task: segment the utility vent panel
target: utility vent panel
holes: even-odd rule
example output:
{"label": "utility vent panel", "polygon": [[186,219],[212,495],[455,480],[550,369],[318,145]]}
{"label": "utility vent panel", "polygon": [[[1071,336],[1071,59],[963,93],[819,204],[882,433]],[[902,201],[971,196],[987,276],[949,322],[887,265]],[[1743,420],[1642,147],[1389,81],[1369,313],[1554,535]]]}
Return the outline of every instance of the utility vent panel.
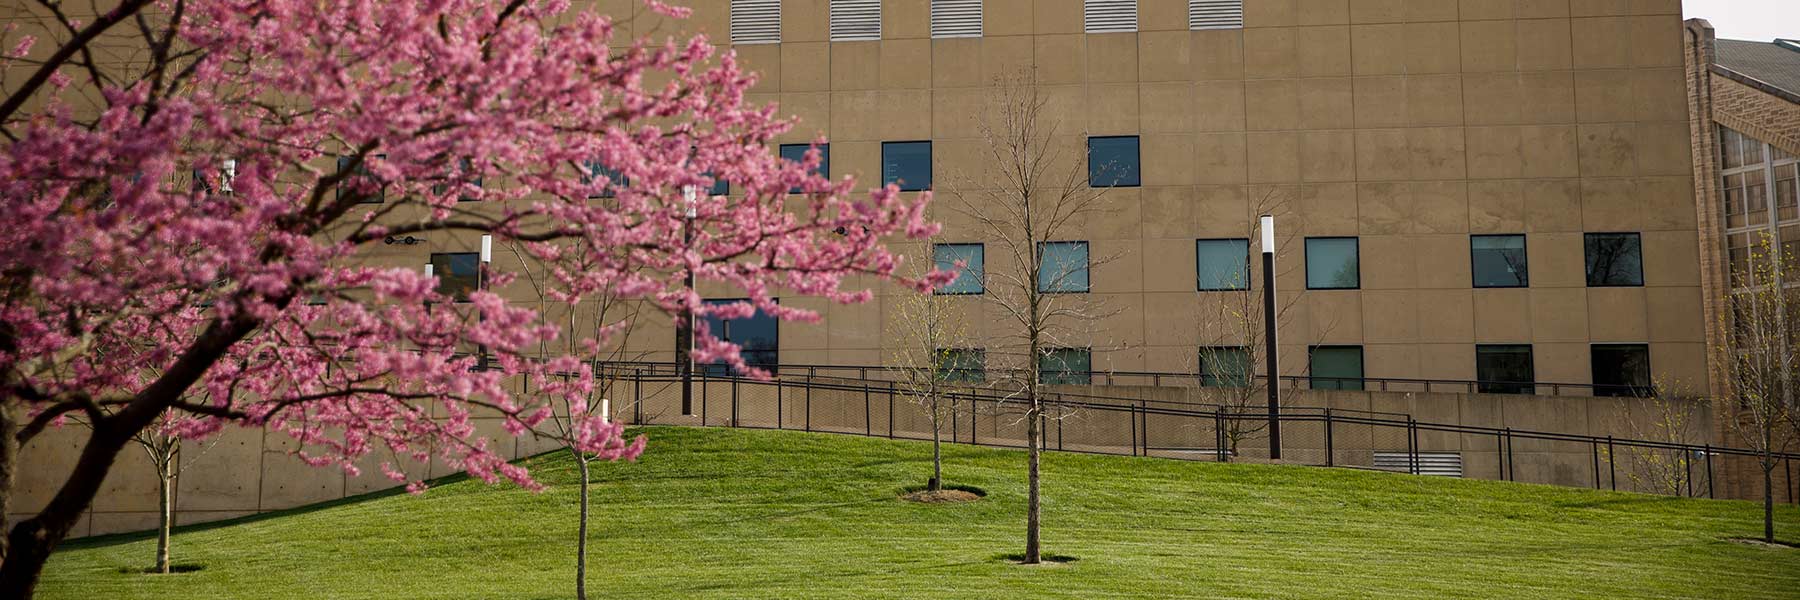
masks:
{"label": "utility vent panel", "polygon": [[980,37],[983,32],[983,0],[931,0],[931,37],[938,38]]}
{"label": "utility vent panel", "polygon": [[1417,470],[1413,469],[1407,452],[1386,452],[1376,451],[1374,455],[1374,469],[1407,472],[1421,475],[1451,477],[1462,477],[1463,472],[1461,453],[1449,452],[1421,452],[1417,454],[1418,459]]}
{"label": "utility vent panel", "polygon": [[780,0],[732,0],[730,11],[730,35],[732,44],[764,44],[780,42],[780,25],[781,17]]}
{"label": "utility vent panel", "polygon": [[1241,29],[1243,25],[1243,0],[1189,0],[1189,25],[1191,30],[1230,29]]}
{"label": "utility vent panel", "polygon": [[830,0],[830,40],[835,41],[878,41],[881,37],[881,0]]}
{"label": "utility vent panel", "polygon": [[1084,9],[1085,31],[1089,33],[1134,32],[1138,30],[1138,9],[1136,0],[1086,0]]}

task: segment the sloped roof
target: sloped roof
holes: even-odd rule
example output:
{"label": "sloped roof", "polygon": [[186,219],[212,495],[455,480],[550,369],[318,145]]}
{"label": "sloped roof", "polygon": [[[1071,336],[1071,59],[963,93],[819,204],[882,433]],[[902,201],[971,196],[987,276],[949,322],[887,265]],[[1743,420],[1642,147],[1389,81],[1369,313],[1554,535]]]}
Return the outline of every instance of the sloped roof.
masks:
{"label": "sloped roof", "polygon": [[1716,65],[1764,83],[1796,96],[1800,96],[1800,41],[1779,38],[1773,42],[1765,42],[1719,39],[1716,43]]}

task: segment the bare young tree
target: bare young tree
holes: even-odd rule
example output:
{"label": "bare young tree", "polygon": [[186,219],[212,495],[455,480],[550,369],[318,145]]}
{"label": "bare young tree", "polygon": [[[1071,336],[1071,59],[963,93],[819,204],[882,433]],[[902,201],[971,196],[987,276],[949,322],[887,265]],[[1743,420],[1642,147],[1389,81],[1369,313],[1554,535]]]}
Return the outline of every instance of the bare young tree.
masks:
{"label": "bare young tree", "polygon": [[[968,342],[965,320],[952,317],[951,297],[935,293],[929,294],[904,293],[892,298],[890,329],[898,342],[892,354],[891,363],[900,387],[928,418],[932,436],[932,475],[928,481],[926,491],[933,494],[942,491],[943,476],[942,459],[942,438],[946,424],[963,404],[961,396],[954,394],[955,386],[971,378],[978,351],[964,347]],[[981,273],[965,266],[959,278],[980,279]]]}
{"label": "bare young tree", "polygon": [[1734,282],[1739,284],[1726,298],[1727,311],[1720,317],[1731,321],[1722,326],[1724,347],[1713,351],[1714,372],[1724,377],[1718,413],[1726,428],[1756,454],[1756,463],[1763,475],[1764,541],[1774,543],[1773,492],[1773,472],[1781,463],[1775,455],[1784,451],[1795,441],[1786,433],[1793,418],[1800,364],[1793,350],[1794,318],[1800,317],[1800,296],[1786,285],[1788,279],[1800,275],[1792,256],[1766,230],[1748,250],[1748,260],[1733,264]]}
{"label": "bare young tree", "polygon": [[[1068,141],[1086,137],[1078,131],[1070,138],[1059,138],[1059,125],[1032,71],[997,78],[975,128],[987,151],[984,168],[956,190],[960,204],[956,209],[988,243],[985,302],[996,310],[1002,332],[994,337],[1002,346],[987,348],[988,357],[1011,357],[1022,362],[1017,369],[1003,369],[996,384],[1022,405],[1027,435],[1028,487],[1026,546],[1021,563],[1041,563],[1041,454],[1046,411],[1044,387],[1048,384],[1077,382],[1091,371],[1093,340],[1080,337],[1107,316],[1103,304],[1087,293],[1090,270],[1117,257],[1093,257],[1089,243],[1079,240],[1090,220],[1104,216],[1107,186],[1090,186],[1089,160],[1079,152],[1069,152]],[[1107,179],[1125,171],[1126,165],[1104,164],[1095,171]]]}
{"label": "bare young tree", "polygon": [[[1649,413],[1625,419],[1624,424],[1630,438],[1682,446],[1699,444],[1703,433],[1693,410],[1697,399],[1684,392],[1681,384],[1673,382],[1658,382],[1653,386],[1656,393],[1651,398],[1622,400],[1619,404],[1621,412],[1633,410],[1631,404],[1636,404]],[[1673,496],[1686,495],[1692,487],[1693,455],[1688,450],[1634,446],[1626,446],[1617,450],[1601,449],[1602,454],[1614,465],[1623,460],[1626,478],[1638,489]]]}

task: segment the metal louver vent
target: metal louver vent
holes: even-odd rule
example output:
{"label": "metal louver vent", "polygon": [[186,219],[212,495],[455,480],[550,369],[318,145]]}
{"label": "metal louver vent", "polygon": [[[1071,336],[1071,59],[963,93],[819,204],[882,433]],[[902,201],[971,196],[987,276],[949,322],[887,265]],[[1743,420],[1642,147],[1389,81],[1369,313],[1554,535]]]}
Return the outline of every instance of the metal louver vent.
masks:
{"label": "metal louver vent", "polygon": [[1189,26],[1191,30],[1226,29],[1243,29],[1243,0],[1189,0]]}
{"label": "metal louver vent", "polygon": [[979,37],[983,34],[983,0],[931,0],[931,37],[936,38]]}
{"label": "metal louver vent", "polygon": [[1463,477],[1463,467],[1461,454],[1456,452],[1418,452],[1416,466],[1408,452],[1401,451],[1395,452],[1376,451],[1373,455],[1373,468],[1381,470],[1407,472],[1419,475],[1453,477]]}
{"label": "metal louver vent", "polygon": [[1084,9],[1085,29],[1086,33],[1136,32],[1138,27],[1137,0],[1086,0]]}
{"label": "metal louver vent", "polygon": [[835,41],[878,41],[881,37],[881,0],[830,0],[830,40]]}
{"label": "metal louver vent", "polygon": [[730,35],[732,44],[763,44],[780,42],[780,23],[781,19],[780,0],[732,0],[730,8]]}

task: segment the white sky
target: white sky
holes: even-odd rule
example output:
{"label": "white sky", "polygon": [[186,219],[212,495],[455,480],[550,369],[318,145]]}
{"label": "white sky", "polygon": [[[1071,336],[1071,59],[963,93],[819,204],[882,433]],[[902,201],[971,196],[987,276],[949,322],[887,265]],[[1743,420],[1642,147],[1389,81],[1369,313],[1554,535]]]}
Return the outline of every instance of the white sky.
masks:
{"label": "white sky", "polygon": [[1771,42],[1774,38],[1800,39],[1800,0],[1683,0],[1684,18],[1705,18],[1715,27],[1717,38]]}

